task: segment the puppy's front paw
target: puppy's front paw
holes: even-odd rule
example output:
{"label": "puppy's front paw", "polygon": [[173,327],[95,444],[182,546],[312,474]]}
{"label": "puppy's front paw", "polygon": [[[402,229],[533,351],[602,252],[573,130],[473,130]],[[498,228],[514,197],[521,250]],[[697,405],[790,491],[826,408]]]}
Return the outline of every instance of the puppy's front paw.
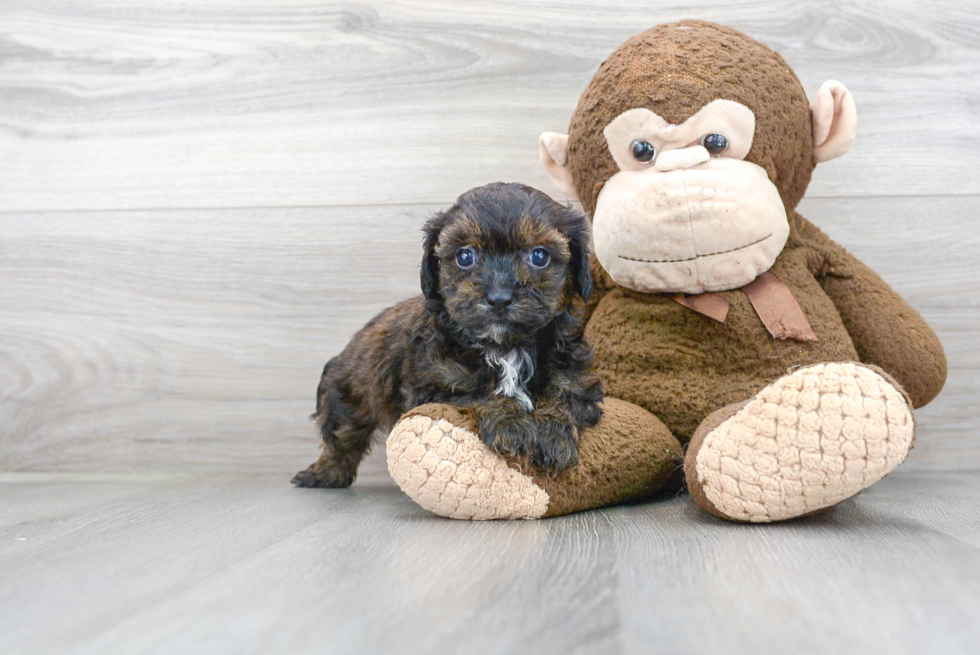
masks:
{"label": "puppy's front paw", "polygon": [[354,482],[355,474],[351,472],[346,472],[338,469],[323,467],[316,463],[306,469],[297,473],[291,480],[291,484],[298,487],[315,488],[347,488]]}
{"label": "puppy's front paw", "polygon": [[478,423],[479,433],[485,444],[496,452],[508,456],[522,456],[529,455],[537,439],[537,425],[522,411],[518,413],[493,412],[480,416]]}
{"label": "puppy's front paw", "polygon": [[552,474],[556,475],[564,470],[578,465],[577,433],[574,426],[566,421],[550,417],[536,419],[537,429],[537,442],[531,454],[531,464]]}
{"label": "puppy's front paw", "polygon": [[602,411],[597,402],[589,400],[571,404],[568,408],[568,410],[575,424],[580,427],[591,427],[596,425],[602,417]]}
{"label": "puppy's front paw", "polygon": [[479,433],[486,444],[495,451],[506,456],[526,456],[532,465],[553,475],[578,464],[577,434],[574,426],[566,417],[543,414],[533,414],[490,411],[481,416],[479,422]]}

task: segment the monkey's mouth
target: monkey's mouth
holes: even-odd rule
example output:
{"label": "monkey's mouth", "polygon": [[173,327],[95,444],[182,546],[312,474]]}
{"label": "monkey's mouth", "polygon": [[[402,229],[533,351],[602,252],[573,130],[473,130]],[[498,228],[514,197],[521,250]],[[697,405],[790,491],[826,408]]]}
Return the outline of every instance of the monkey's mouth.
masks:
{"label": "monkey's mouth", "polygon": [[643,263],[676,263],[689,262],[701,258],[715,256],[739,251],[761,243],[772,236],[772,232],[765,236],[752,242],[732,249],[697,255],[689,258],[661,260],[649,260],[636,258],[620,255],[618,257],[625,260]]}

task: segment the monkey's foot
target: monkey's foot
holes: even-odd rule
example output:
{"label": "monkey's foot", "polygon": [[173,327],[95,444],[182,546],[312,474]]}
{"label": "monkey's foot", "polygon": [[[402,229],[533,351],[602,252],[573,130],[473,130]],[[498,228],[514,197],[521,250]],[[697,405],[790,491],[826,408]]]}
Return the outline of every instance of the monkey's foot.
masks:
{"label": "monkey's foot", "polygon": [[775,381],[750,400],[718,410],[702,422],[692,439],[685,460],[685,472],[690,493],[703,509],[724,519],[747,522],[770,522],[798,517],[835,505],[877,482],[901,463],[914,442],[915,422],[909,398],[893,379],[878,368],[855,363],[827,363],[800,369]]}
{"label": "monkey's foot", "polygon": [[463,519],[536,519],[547,513],[549,495],[534,483],[533,479],[508,465],[500,455],[490,450],[476,434],[471,421],[459,411],[435,404],[430,411],[407,416],[397,423],[387,439],[387,458],[389,471],[401,489],[424,509],[444,517]]}
{"label": "monkey's foot", "polygon": [[423,405],[406,414],[395,426],[387,439],[387,454],[389,472],[404,492],[423,508],[440,516],[461,519],[530,519],[560,515],[649,495],[664,486],[678,468],[681,454],[680,444],[655,417],[639,407],[614,399],[607,399],[603,404],[603,419],[595,426],[582,431],[579,440],[579,465],[552,477],[515,458],[505,458],[484,444],[472,419],[458,409],[447,405]]}

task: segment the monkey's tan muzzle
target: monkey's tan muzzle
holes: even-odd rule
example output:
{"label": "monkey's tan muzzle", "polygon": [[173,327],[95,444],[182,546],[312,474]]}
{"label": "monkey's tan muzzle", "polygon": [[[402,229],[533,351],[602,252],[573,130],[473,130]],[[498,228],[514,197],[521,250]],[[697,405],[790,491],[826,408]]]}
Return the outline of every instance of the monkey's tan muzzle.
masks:
{"label": "monkey's tan muzzle", "polygon": [[769,269],[784,246],[789,232],[785,210],[778,191],[761,167],[744,161],[716,158],[698,161],[699,147],[661,153],[662,160],[646,171],[620,171],[608,181],[599,195],[594,216],[595,253],[603,267],[617,283],[647,293],[665,292],[698,294],[742,287]]}

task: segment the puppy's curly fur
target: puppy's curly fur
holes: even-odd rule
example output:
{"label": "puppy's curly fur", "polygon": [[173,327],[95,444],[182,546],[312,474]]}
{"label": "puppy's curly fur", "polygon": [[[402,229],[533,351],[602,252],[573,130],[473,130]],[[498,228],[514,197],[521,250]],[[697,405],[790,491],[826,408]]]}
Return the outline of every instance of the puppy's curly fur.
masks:
{"label": "puppy's curly fur", "polygon": [[405,411],[420,404],[436,402],[465,406],[473,413],[484,441],[499,453],[526,457],[534,466],[556,473],[578,463],[577,428],[594,425],[600,419],[601,384],[591,372],[592,350],[583,338],[580,298],[587,301],[593,288],[588,256],[589,224],[583,215],[524,185],[496,183],[465,192],[450,208],[434,216],[424,227],[424,255],[421,267],[422,295],[383,311],[356,334],[348,346],[325,365],[317,393],[316,419],[324,444],[319,460],[293,478],[294,485],[312,487],[345,487],[351,484],[376,428],[389,429]]}

